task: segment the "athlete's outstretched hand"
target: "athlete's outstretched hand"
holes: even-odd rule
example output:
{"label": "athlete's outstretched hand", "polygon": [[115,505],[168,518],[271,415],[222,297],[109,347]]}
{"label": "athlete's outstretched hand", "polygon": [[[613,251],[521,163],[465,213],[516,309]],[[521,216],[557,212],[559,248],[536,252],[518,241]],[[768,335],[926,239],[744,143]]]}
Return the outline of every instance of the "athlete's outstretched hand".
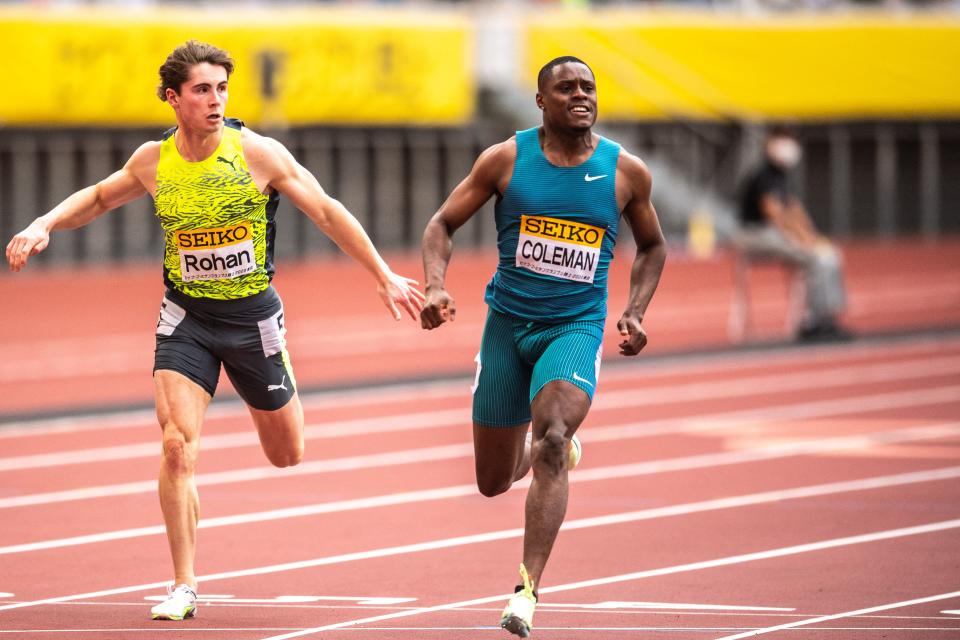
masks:
{"label": "athlete's outstretched hand", "polygon": [[15,272],[20,271],[26,264],[29,257],[37,254],[44,250],[49,243],[49,233],[43,224],[35,221],[13,237],[6,247],[6,256],[10,269]]}
{"label": "athlete's outstretched hand", "polygon": [[636,355],[647,345],[647,336],[641,324],[641,320],[634,314],[628,311],[623,314],[617,324],[620,334],[623,339],[619,345],[621,355],[630,356]]}
{"label": "athlete's outstretched hand", "polygon": [[389,272],[386,283],[378,285],[378,292],[385,305],[389,309],[395,320],[399,321],[403,317],[399,308],[405,309],[412,319],[416,320],[419,312],[423,305],[424,294],[415,287],[418,281]]}
{"label": "athlete's outstretched hand", "polygon": [[425,301],[420,315],[422,328],[430,330],[438,327],[445,322],[455,320],[456,310],[454,299],[443,288],[428,289]]}

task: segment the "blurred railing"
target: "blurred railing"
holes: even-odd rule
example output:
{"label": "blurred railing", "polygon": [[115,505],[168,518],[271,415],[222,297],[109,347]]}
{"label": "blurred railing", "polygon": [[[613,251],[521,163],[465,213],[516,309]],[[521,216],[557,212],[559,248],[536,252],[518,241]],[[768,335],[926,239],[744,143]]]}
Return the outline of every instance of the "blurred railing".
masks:
{"label": "blurred railing", "polygon": [[[792,126],[803,146],[804,154],[791,178],[818,227],[833,237],[919,235],[931,237],[960,231],[960,125],[960,121],[943,120],[939,121],[902,121],[805,123]],[[654,171],[654,197],[665,230],[682,233],[690,216],[699,210],[718,220],[722,228],[726,220],[736,216],[740,184],[745,176],[762,158],[764,128],[756,124],[703,122],[623,125],[609,132],[650,162]],[[664,193],[664,189],[686,191],[680,194]]]}
{"label": "blurred railing", "polygon": [[[954,121],[805,124],[796,128],[806,152],[797,175],[798,187],[819,227],[836,236],[936,235],[960,232],[960,122]],[[465,176],[482,149],[511,135],[502,125],[438,129],[326,128],[265,132],[281,140],[318,179],[328,193],[341,200],[356,215],[380,248],[389,249],[418,247],[423,227],[452,188]],[[703,209],[717,220],[735,215],[737,183],[759,156],[763,132],[742,124],[661,122],[653,124],[621,124],[600,129],[649,161],[655,178],[654,197],[665,230],[676,237],[685,232],[689,215]],[[6,130],[0,136],[0,235],[3,241],[77,189],[92,184],[118,169],[142,141],[159,138],[159,130]],[[160,258],[163,238],[149,198],[143,198],[68,234],[58,234],[38,262],[63,264]],[[278,217],[277,258],[299,258],[335,250],[331,242],[283,198]],[[491,203],[457,234],[458,246],[491,246],[496,242]]]}
{"label": "blurred railing", "polygon": [[[359,220],[379,247],[388,248],[418,246],[423,228],[447,193],[467,174],[480,150],[504,136],[478,127],[466,129],[315,129],[268,133],[283,142],[331,195],[341,200]],[[158,130],[88,131],[16,130],[0,134],[0,236],[7,238],[76,190],[99,180],[120,168],[142,141],[159,138]],[[106,215],[81,229],[54,236],[49,249],[38,257],[39,262],[68,263],[125,260],[158,257],[162,254],[162,232],[154,216],[152,200],[147,196]],[[334,245],[286,200],[281,198],[276,245],[278,258],[300,257],[334,250]],[[481,245],[496,238],[492,225],[480,224],[478,219],[459,232],[458,241]]]}

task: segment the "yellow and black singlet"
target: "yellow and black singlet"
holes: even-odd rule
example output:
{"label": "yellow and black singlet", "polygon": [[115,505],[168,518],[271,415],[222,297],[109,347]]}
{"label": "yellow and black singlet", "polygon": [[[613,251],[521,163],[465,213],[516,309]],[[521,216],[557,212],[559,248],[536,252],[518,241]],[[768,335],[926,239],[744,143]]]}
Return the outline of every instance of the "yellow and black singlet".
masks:
{"label": "yellow and black singlet", "polygon": [[225,118],[220,144],[208,158],[197,162],[186,161],[175,147],[175,127],[164,134],[156,176],[156,214],[165,233],[164,280],[168,287],[194,298],[208,298],[224,300],[245,298],[268,289],[274,272],[273,257],[276,211],[280,194],[265,195],[258,190],[244,157],[241,141],[242,121]]}

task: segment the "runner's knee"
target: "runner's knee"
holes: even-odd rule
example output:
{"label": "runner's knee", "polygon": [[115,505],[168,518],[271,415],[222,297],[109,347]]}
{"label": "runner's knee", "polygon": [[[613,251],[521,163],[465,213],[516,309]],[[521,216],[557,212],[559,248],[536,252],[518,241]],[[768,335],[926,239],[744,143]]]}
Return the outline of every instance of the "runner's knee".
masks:
{"label": "runner's knee", "polygon": [[506,492],[512,486],[513,478],[500,475],[495,476],[491,474],[482,476],[478,474],[477,479],[477,485],[481,494],[486,497],[493,497]]}
{"label": "runner's knee", "polygon": [[509,490],[513,483],[517,464],[512,462],[511,455],[493,457],[477,460],[476,469],[476,479],[478,488],[481,494],[486,497],[492,497],[502,494]]}
{"label": "runner's knee", "polygon": [[183,433],[174,427],[165,426],[163,440],[163,463],[168,470],[178,475],[184,475],[193,473],[196,464],[197,454],[196,446],[192,443],[188,443],[184,437]]}
{"label": "runner's knee", "polygon": [[567,462],[569,441],[566,435],[566,425],[560,423],[550,424],[542,438],[534,440],[532,450],[532,464],[535,472],[555,474],[559,474],[567,468]]}
{"label": "runner's knee", "polygon": [[302,442],[282,449],[265,451],[268,459],[274,466],[281,468],[295,466],[301,462],[304,454],[304,447]]}

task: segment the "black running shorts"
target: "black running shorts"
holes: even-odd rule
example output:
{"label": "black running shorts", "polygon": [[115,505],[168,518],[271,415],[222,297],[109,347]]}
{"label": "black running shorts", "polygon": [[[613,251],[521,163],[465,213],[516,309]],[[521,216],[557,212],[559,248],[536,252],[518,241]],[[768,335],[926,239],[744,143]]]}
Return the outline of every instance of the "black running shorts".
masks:
{"label": "black running shorts", "polygon": [[154,370],[168,370],[180,373],[196,383],[213,396],[219,379],[221,362],[239,395],[251,406],[261,410],[275,410],[285,406],[295,392],[295,381],[286,348],[283,305],[272,286],[262,292],[246,298],[234,300],[197,299],[168,288],[164,296],[157,327]]}

